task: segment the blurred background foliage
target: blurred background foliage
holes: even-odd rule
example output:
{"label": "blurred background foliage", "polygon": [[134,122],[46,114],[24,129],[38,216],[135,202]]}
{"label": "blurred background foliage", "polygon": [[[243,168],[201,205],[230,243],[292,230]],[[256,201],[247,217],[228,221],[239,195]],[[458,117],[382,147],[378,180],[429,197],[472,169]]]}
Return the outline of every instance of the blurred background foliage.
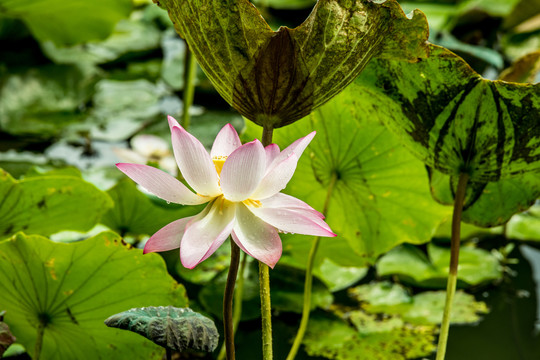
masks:
{"label": "blurred background foliage", "polygon": [[[166,114],[180,118],[183,108],[185,43],[178,37],[165,11],[146,0],[26,0],[0,0],[0,169],[0,240],[11,238],[18,231],[50,237],[53,242],[78,242],[108,229],[120,234],[125,242],[141,248],[148,236],[173,219],[194,214],[200,210],[167,203],[143,193],[112,166],[119,161],[147,162],[174,173],[166,164],[171,158]],[[336,114],[340,109],[351,109],[352,95],[347,92],[309,118],[275,134],[275,140],[282,147],[316,127],[321,138],[339,142],[335,134],[356,127],[383,135],[378,146],[395,151],[404,167],[388,177],[413,176],[417,187],[425,187],[425,194],[404,199],[429,208],[430,220],[409,237],[406,223],[395,226],[407,210],[392,197],[362,219],[369,202],[347,205],[347,189],[335,196],[339,207],[330,215],[331,226],[348,235],[347,241],[323,240],[316,263],[312,320],[299,358],[360,359],[401,359],[430,358],[442,308],[449,253],[448,209],[437,206],[429,197],[427,173],[380,127],[356,115]],[[464,224],[455,323],[450,338],[447,359],[536,359],[540,357],[540,204],[511,218],[507,225],[486,229]],[[473,69],[489,80],[540,83],[540,0],[421,0],[400,2],[406,13],[417,7],[425,13],[430,25],[430,42],[446,47],[465,59]],[[272,275],[276,358],[285,358],[296,330],[302,305],[305,262],[312,242],[305,237],[283,234],[284,254]],[[181,268],[176,250],[163,254],[169,274],[186,288],[190,306],[220,322],[222,293],[228,266],[228,249],[224,247],[194,270]],[[208,147],[223,124],[231,123],[249,139],[260,135],[260,128],[246,122],[227,106],[199,68],[195,81],[196,89],[190,131]],[[248,359],[259,353],[260,339],[256,264],[248,258],[244,274],[243,313],[237,341],[238,359]],[[308,16],[315,0],[259,0],[253,1],[274,29],[282,25],[296,27]],[[308,184],[325,177],[326,164],[318,164],[319,173],[312,174],[308,152],[288,190],[320,208],[325,194]],[[350,158],[356,164],[387,160],[371,148]],[[24,343],[11,347],[6,354],[25,359],[24,340],[32,336],[15,334]],[[364,232],[373,224],[373,238],[357,240],[356,227]],[[380,191],[374,195],[385,198],[387,183],[369,182]],[[324,154],[324,144],[313,147],[312,154]],[[133,334],[133,346],[150,346],[136,339]],[[22,325],[13,318],[11,328],[20,330]],[[201,354],[189,354],[182,358],[206,358]],[[0,300],[0,312],[11,307]],[[137,352],[115,356],[135,357]],[[18,235],[22,244],[31,240]],[[413,221],[423,216],[412,212]],[[9,312],[3,320],[10,326]],[[50,246],[40,237],[40,246]]]}

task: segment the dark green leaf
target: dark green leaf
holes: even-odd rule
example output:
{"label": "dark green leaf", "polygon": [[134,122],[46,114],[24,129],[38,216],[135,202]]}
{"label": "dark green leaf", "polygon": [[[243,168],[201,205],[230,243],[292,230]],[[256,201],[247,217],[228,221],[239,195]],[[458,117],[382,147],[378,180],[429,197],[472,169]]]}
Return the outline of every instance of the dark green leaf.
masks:
{"label": "dark green leaf", "polygon": [[110,327],[114,327],[131,331],[139,334],[159,345],[163,347],[181,352],[188,349],[210,352],[214,351],[218,344],[219,335],[214,323],[212,320],[195,312],[188,308],[177,308],[170,306],[165,307],[161,306],[148,306],[150,307],[137,308],[131,309],[112,316],[105,320],[105,324]]}
{"label": "dark green leaf", "polygon": [[0,239],[5,238],[21,230],[31,234],[49,235],[62,230],[69,230],[86,231],[93,227],[99,220],[104,212],[113,205],[109,196],[78,176],[68,175],[49,175],[28,177],[18,181],[13,179],[9,174],[0,169]]}
{"label": "dark green leaf", "polygon": [[44,326],[43,345],[40,358],[47,359],[161,359],[160,349],[151,343],[120,330],[106,328],[102,321],[110,314],[124,309],[162,303],[180,307],[188,305],[184,288],[168,276],[163,260],[156,254],[142,255],[142,251],[123,244],[118,235],[108,232],[83,241],[70,244],[55,243],[43,237],[18,234],[9,240],[0,243],[0,276],[3,280],[0,284],[0,307],[7,310],[5,318],[18,338],[33,358],[38,326]]}
{"label": "dark green leaf", "polygon": [[289,124],[305,116],[337,94],[355,78],[373,56],[406,58],[412,60],[425,56],[425,41],[427,37],[427,24],[423,13],[416,11],[409,20],[394,0],[384,2],[364,0],[319,1],[306,21],[295,29],[281,28],[276,32],[272,31],[259,12],[248,0],[232,0],[224,1],[202,0],[192,1],[162,0],[158,3],[167,10],[177,30],[194,52],[200,65],[223,98],[244,116],[260,125],[273,128]]}

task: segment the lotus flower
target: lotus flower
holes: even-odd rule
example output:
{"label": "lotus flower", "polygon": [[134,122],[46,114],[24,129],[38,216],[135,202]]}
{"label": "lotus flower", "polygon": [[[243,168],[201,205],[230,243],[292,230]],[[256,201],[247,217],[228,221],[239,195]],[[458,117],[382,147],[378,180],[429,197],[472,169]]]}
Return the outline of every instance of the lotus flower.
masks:
{"label": "lotus flower", "polygon": [[181,127],[175,119],[169,116],[173,150],[180,171],[187,183],[195,192],[167,173],[147,165],[119,163],[117,167],[146,190],[167,201],[187,205],[208,204],[200,214],[174,221],[161,229],[149,239],[143,253],[164,251],[180,248],[180,258],[183,266],[191,269],[209,257],[231,234],[233,240],[243,251],[273,268],[281,256],[282,248],[279,232],[296,233],[317,236],[336,236],[325,222],[322,214],[300,200],[280,192],[293,176],[299,158],[314,136],[315,131],[297,140],[282,152],[275,143],[265,147],[257,140],[242,145],[237,133],[230,124],[224,126],[215,139],[210,154],[198,140]]}

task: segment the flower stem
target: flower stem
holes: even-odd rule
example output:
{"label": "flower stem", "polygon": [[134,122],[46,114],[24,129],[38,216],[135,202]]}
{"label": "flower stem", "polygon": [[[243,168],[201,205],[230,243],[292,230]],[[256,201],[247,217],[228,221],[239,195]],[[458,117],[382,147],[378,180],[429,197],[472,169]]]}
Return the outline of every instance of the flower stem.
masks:
{"label": "flower stem", "polygon": [[[259,281],[261,305],[262,329],[263,360],[269,360],[273,359],[272,336],[271,307],[270,289],[269,268],[267,265],[259,261]],[[271,144],[273,135],[273,127],[263,127],[262,140],[263,147]]]}
{"label": "flower stem", "polygon": [[224,343],[225,343],[227,359],[230,360],[235,360],[234,336],[233,313],[233,300],[235,284],[238,271],[240,250],[238,246],[232,239],[230,239],[231,247],[231,260],[225,288],[223,304],[224,337],[225,337]]}
{"label": "flower stem", "polygon": [[[301,322],[291,349],[287,357],[287,360],[292,360],[295,358],[301,344],[308,325],[311,309],[311,305],[312,285],[313,277],[312,273],[316,255],[320,240],[320,237],[316,237],[313,242],[309,255],[306,270],[304,289],[304,298]],[[331,196],[337,180],[337,174],[333,173],[332,177],[329,184],[322,214],[326,217]]]}
{"label": "flower stem", "polygon": [[[237,281],[235,289],[233,308],[233,337],[236,333],[241,318],[242,310],[242,302],[244,282],[244,275],[246,264],[246,260],[247,258],[246,253],[241,252],[241,258],[240,267],[238,273]],[[217,360],[225,360],[226,356],[226,343],[224,342],[220,350]]]}
{"label": "flower stem", "polygon": [[451,253],[445,305],[441,326],[437,351],[436,360],[443,360],[445,356],[449,332],[450,320],[453,299],[456,291],[458,266],[459,262],[460,234],[460,226],[467,184],[469,179],[469,175],[465,173],[461,173],[459,177],[458,184],[455,196],[452,223],[451,246]]}
{"label": "flower stem", "polygon": [[190,125],[190,108],[193,103],[194,95],[194,80],[196,72],[197,67],[197,63],[195,58],[189,47],[186,42],[185,54],[183,94],[183,111],[181,124],[187,132]]}

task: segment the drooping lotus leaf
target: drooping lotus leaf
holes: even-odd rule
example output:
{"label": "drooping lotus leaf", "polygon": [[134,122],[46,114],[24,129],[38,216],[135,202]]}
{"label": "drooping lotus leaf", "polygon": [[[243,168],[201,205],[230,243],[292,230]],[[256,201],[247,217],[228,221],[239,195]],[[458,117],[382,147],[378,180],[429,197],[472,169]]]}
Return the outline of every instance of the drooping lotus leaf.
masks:
{"label": "drooping lotus leaf", "polygon": [[248,0],[153,0],[168,11],[177,31],[186,41],[195,54],[200,65],[223,98],[244,116],[262,126],[276,128],[289,124],[305,116],[337,94],[359,74],[373,56],[413,60],[426,56],[427,23],[424,15],[416,10],[409,20],[395,0],[320,0],[304,23],[294,29],[282,27],[276,32],[272,31],[259,12]]}
{"label": "drooping lotus leaf", "polygon": [[56,43],[73,44],[96,39],[103,39],[109,35],[115,25],[119,20],[128,16],[132,7],[132,0],[95,0],[91,1],[83,0],[28,0],[22,1],[0,0],[0,15],[22,19],[39,41],[51,40]]}
{"label": "drooping lotus leaf", "polygon": [[159,345],[163,347],[182,352],[187,349],[210,352],[214,351],[218,344],[219,335],[214,322],[210,319],[188,308],[176,308],[172,306],[148,306],[150,307],[137,308],[131,309],[112,316],[105,320],[105,324],[110,327],[114,327],[131,331],[139,334]]}
{"label": "drooping lotus leaf", "polygon": [[125,245],[117,234],[106,232],[86,240],[69,244],[55,243],[46,238],[37,235],[29,236],[19,233],[10,239],[0,243],[0,308],[6,309],[5,320],[33,358],[39,325],[44,328],[41,359],[85,359],[162,359],[162,349],[148,341],[117,329],[107,329],[103,322],[110,314],[124,309],[159,303],[164,303],[180,307],[188,305],[184,287],[176,283],[167,273],[166,267],[160,256],[153,254],[143,255],[141,250]]}
{"label": "drooping lotus leaf", "polygon": [[0,169],[0,239],[8,237],[19,231],[25,231],[26,233],[48,235],[64,230],[88,231],[99,221],[102,214],[113,205],[109,196],[78,176],[60,174],[36,176],[30,176],[18,181],[14,179],[6,172]]}
{"label": "drooping lotus leaf", "polygon": [[[432,189],[436,199],[446,202],[452,200],[457,184],[457,176],[464,172],[470,175],[463,219],[484,226],[491,226],[506,221],[512,213],[529,206],[540,194],[540,84],[520,84],[486,80],[473,71],[461,58],[445,49],[431,45],[430,57],[415,64],[390,60],[377,60],[358,78],[359,108],[365,115],[379,119],[402,138],[411,151],[432,169]],[[494,187],[491,183],[502,181],[513,179],[514,184],[505,185],[505,210],[488,219],[474,213],[472,208],[487,192],[501,190],[501,183]],[[498,208],[494,203],[484,198],[483,209]],[[440,193],[447,193],[446,201],[441,198]],[[445,181],[436,172],[449,177]],[[515,181],[523,184],[516,186]],[[523,198],[524,191],[528,194]]]}
{"label": "drooping lotus leaf", "polygon": [[[350,256],[356,256],[356,267],[373,263],[379,255],[404,242],[420,244],[429,241],[443,218],[449,215],[449,210],[433,201],[429,192],[429,186],[424,165],[402,146],[398,138],[380,123],[358,110],[360,101],[355,85],[351,85],[328,103],[321,107],[305,119],[289,126],[285,129],[274,130],[274,142],[282,148],[315,129],[317,134],[299,161],[295,174],[284,191],[309,203],[320,211],[326,198],[332,175],[337,177],[329,202],[326,221],[338,236],[321,242],[322,249],[328,246],[322,242],[331,243],[347,241],[350,247]],[[284,242],[284,252],[306,251],[301,248],[296,250],[293,243]],[[256,126],[247,124],[250,136],[256,134]],[[330,256],[322,252],[321,257]]]}

